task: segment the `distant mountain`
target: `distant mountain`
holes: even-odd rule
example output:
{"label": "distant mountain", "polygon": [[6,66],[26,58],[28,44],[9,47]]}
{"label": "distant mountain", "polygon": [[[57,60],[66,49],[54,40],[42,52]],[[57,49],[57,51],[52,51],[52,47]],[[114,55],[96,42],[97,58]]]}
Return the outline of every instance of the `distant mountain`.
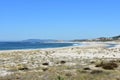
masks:
{"label": "distant mountain", "polygon": [[21,41],[24,42],[34,42],[45,43],[54,42],[58,42],[58,40],[45,39],[28,39],[26,40]]}

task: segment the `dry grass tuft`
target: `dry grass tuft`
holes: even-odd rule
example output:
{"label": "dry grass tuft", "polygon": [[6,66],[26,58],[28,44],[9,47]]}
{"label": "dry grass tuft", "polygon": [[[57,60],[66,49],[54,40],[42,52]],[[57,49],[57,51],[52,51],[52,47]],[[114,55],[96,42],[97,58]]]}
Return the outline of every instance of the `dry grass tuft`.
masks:
{"label": "dry grass tuft", "polygon": [[104,72],[101,70],[93,70],[92,69],[91,74],[99,74]]}

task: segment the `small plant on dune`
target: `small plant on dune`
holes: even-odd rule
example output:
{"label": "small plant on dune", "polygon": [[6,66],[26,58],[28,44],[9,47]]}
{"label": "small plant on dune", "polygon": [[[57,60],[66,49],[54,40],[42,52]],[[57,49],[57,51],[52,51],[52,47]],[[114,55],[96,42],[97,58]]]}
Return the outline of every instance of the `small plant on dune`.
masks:
{"label": "small plant on dune", "polygon": [[56,80],[64,80],[64,78],[60,76],[59,77],[58,75]]}

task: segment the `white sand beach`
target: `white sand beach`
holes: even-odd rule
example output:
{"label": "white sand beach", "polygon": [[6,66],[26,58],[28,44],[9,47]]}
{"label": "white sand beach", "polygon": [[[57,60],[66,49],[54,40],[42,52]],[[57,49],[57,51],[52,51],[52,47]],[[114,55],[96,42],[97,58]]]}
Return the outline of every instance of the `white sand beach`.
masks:
{"label": "white sand beach", "polygon": [[[108,48],[106,47],[109,46],[109,43],[97,42],[83,42],[84,46],[75,46],[71,47],[57,48],[46,49],[30,50],[14,50],[4,51],[0,51],[0,76],[6,76],[10,75],[14,73],[18,70],[18,74],[20,69],[21,70],[25,67],[26,69],[33,70],[33,71],[37,69],[38,68],[42,68],[53,67],[58,66],[64,63],[65,63],[66,66],[75,66],[80,63],[82,65],[88,65],[88,61],[89,62],[102,59],[119,59],[120,57],[120,44],[113,42],[118,45]],[[91,67],[94,68],[96,67]],[[42,71],[41,69],[40,71]]]}

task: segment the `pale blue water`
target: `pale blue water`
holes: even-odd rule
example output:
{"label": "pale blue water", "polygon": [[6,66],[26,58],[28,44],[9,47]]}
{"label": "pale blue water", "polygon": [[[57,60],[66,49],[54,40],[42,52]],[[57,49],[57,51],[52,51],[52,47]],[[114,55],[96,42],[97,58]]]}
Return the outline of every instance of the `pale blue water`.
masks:
{"label": "pale blue water", "polygon": [[111,48],[116,46],[118,44],[108,44],[107,48]]}
{"label": "pale blue water", "polygon": [[24,42],[0,42],[0,50],[12,50],[25,49],[37,49],[48,48],[52,48],[63,47],[71,46],[75,45],[72,43],[38,43]]}

